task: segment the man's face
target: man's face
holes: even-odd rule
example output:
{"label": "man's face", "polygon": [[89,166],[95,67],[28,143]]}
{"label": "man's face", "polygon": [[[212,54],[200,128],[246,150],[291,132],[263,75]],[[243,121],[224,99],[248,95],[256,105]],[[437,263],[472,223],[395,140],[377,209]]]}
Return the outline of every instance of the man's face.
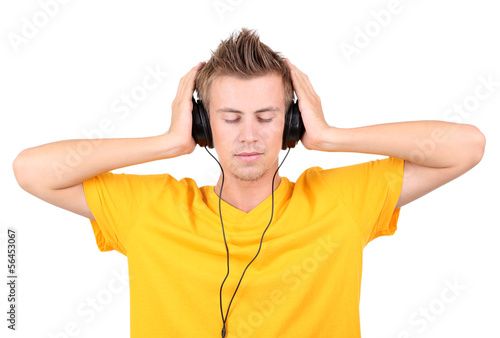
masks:
{"label": "man's face", "polygon": [[[213,142],[221,164],[225,172],[229,171],[235,177],[244,181],[256,181],[273,168],[277,168],[278,155],[281,148],[284,124],[285,106],[282,79],[278,74],[271,74],[251,79],[240,79],[235,77],[225,76],[216,78],[212,84],[210,106],[210,120],[213,136]],[[244,153],[259,153],[254,156],[245,156]]]}

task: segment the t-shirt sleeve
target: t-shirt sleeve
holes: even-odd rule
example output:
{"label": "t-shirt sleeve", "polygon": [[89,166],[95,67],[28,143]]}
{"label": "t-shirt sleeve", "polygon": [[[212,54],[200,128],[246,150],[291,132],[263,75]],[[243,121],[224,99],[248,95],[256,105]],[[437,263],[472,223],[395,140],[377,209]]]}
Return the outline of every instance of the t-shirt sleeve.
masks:
{"label": "t-shirt sleeve", "polygon": [[126,255],[126,243],[129,232],[134,226],[141,215],[141,211],[162,186],[166,178],[164,175],[151,175],[117,174],[110,172],[106,172],[82,182],[87,202],[96,221],[90,220],[97,244],[100,251],[108,251],[115,250]]}
{"label": "t-shirt sleeve", "polygon": [[392,235],[396,232],[400,209],[395,209],[400,195],[403,181],[404,165],[404,160],[396,157],[389,157],[384,159],[367,162],[349,166],[325,170],[321,172],[321,175],[348,210],[351,216],[358,225],[364,238],[365,245],[372,240],[380,236]]}

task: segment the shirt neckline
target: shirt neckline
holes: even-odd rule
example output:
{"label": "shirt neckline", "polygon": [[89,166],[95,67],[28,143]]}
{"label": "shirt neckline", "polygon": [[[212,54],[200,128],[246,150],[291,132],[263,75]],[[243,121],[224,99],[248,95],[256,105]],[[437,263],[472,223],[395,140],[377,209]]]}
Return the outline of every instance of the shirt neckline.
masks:
{"label": "shirt neckline", "polygon": [[[228,231],[236,231],[240,232],[244,230],[252,231],[253,226],[260,231],[262,230],[262,221],[266,221],[266,226],[271,218],[272,200],[272,193],[268,197],[253,209],[247,213],[233,206],[221,199],[221,203],[222,217],[224,224]],[[277,220],[285,198],[289,197],[291,195],[290,182],[287,177],[281,177],[281,181],[274,193],[273,223]],[[219,197],[214,190],[214,186],[205,186],[204,188],[207,199],[207,205],[219,219]],[[240,226],[244,223],[244,229]]]}

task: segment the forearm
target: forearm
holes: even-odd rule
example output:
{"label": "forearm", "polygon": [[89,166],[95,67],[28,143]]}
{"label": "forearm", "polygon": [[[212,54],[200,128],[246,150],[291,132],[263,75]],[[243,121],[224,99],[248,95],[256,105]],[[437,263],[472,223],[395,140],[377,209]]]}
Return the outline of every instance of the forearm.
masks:
{"label": "forearm", "polygon": [[89,140],[85,139],[59,141],[23,150],[14,161],[13,167],[16,178],[21,186],[26,189],[34,185],[48,189],[61,189],[73,186],[99,174],[115,169],[161,159],[179,156],[182,152],[182,148],[167,134],[157,136],[140,138],[100,139]]}
{"label": "forearm", "polygon": [[406,122],[383,124],[364,127],[346,129],[331,127],[317,140],[317,149],[322,151],[355,152],[382,155],[396,157],[424,166],[438,168],[450,167],[465,161],[479,161],[482,155],[481,145],[484,149],[484,136],[475,126],[439,121],[412,121]]}

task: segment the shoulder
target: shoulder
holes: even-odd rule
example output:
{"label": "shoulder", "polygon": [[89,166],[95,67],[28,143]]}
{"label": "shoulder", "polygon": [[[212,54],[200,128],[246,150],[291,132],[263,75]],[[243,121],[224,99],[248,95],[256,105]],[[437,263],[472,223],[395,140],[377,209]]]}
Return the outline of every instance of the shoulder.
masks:
{"label": "shoulder", "polygon": [[303,172],[297,180],[297,184],[308,185],[326,184],[332,188],[349,187],[368,184],[370,182],[391,182],[402,181],[404,166],[404,160],[394,157],[389,157],[350,165],[324,169],[318,166],[310,167]]}
{"label": "shoulder", "polygon": [[84,187],[94,187],[98,189],[104,189],[124,193],[128,191],[148,193],[149,192],[169,190],[176,191],[198,189],[196,182],[192,178],[186,177],[181,179],[177,179],[173,176],[167,173],[159,174],[141,174],[119,173],[114,173],[110,171],[98,175],[84,182]]}

